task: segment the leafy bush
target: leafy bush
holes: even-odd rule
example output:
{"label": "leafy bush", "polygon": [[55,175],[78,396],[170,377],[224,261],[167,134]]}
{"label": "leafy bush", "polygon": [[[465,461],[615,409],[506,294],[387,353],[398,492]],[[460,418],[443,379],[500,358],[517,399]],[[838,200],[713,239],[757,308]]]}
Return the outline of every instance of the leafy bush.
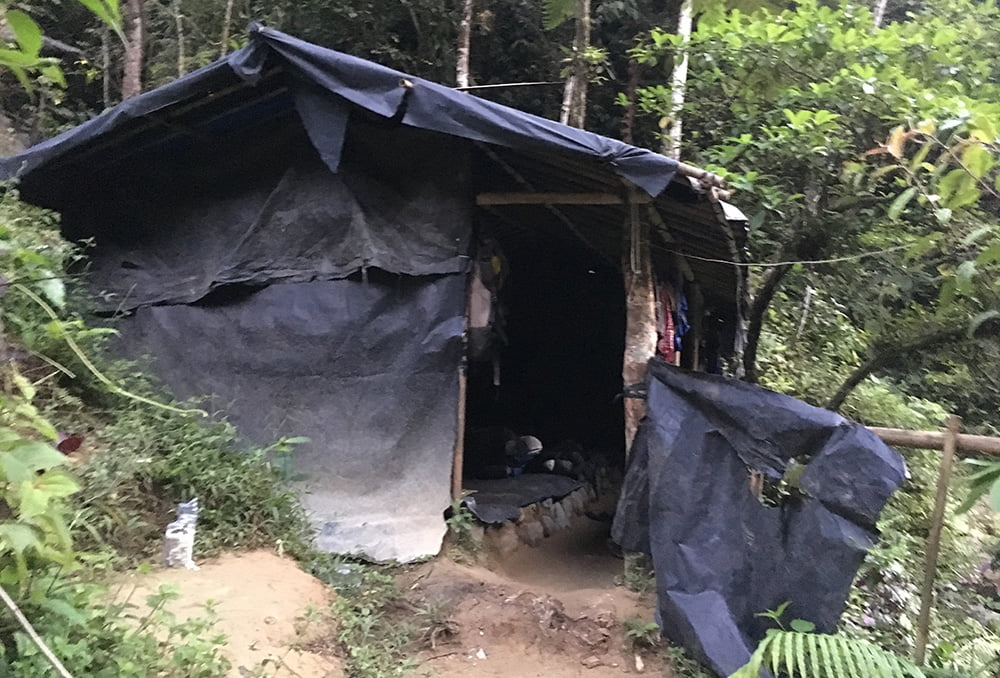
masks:
{"label": "leafy bush", "polygon": [[[265,450],[244,450],[230,425],[198,418],[173,405],[157,406],[154,386],[128,363],[109,363],[100,356],[107,330],[93,329],[66,310],[78,292],[60,273],[76,254],[59,236],[54,215],[22,204],[10,190],[0,197],[0,352],[6,364],[0,377],[0,578],[34,626],[71,673],[80,676],[146,676],[207,678],[225,675],[229,665],[218,652],[225,639],[210,633],[212,617],[179,622],[163,607],[173,594],[164,590],[149,599],[149,610],[138,617],[131,603],[108,603],[111,596],[103,583],[113,562],[132,561],[154,554],[177,501],[197,496],[202,504],[197,547],[201,557],[225,548],[245,548],[280,543],[291,552],[307,551],[309,527],[295,496],[282,485],[281,467],[293,441],[282,441]],[[0,676],[51,676],[51,667],[12,618],[0,619]],[[67,455],[73,453],[77,479],[70,476]],[[71,535],[79,548],[99,551],[86,555],[74,550]],[[70,447],[60,430],[74,433]]]}
{"label": "leafy bush", "polygon": [[924,678],[925,674],[913,663],[889,653],[870,643],[841,636],[778,630],[771,630],[753,653],[749,662],[733,674],[730,678],[759,678],[763,670],[790,678],[843,678],[847,676],[863,676],[867,678]]}
{"label": "leafy bush", "polygon": [[332,606],[340,624],[337,640],[346,659],[345,674],[348,678],[386,678],[401,677],[415,667],[415,662],[407,656],[407,651],[419,630],[394,618],[393,613],[401,598],[392,574],[375,567],[354,565],[342,568],[360,574],[360,579],[350,583],[346,580],[336,588],[338,595]]}
{"label": "leafy bush", "polygon": [[82,543],[92,546],[108,546],[125,555],[141,558],[155,553],[164,526],[172,520],[176,503],[198,497],[201,508],[196,536],[196,552],[203,557],[227,549],[241,549],[280,544],[290,553],[302,555],[308,547],[310,528],[296,496],[283,483],[279,471],[268,461],[274,450],[242,449],[233,427],[223,422],[207,422],[175,412],[133,403],[118,412],[116,417],[97,432],[102,449],[79,470],[83,489],[79,496],[74,528]]}
{"label": "leafy bush", "polygon": [[[98,585],[63,581],[47,592],[36,591],[36,601],[27,603],[25,610],[32,618],[37,629],[72,675],[98,678],[143,678],[150,675],[165,678],[214,678],[227,675],[229,663],[220,653],[226,637],[211,632],[215,617],[209,608],[204,617],[179,621],[164,607],[178,595],[174,590],[164,587],[147,599],[145,610],[129,601],[108,604],[106,588]],[[0,659],[0,674],[24,678],[47,677],[52,675],[51,667],[27,637],[9,623],[0,631],[11,643],[13,650],[4,651],[7,674]]]}

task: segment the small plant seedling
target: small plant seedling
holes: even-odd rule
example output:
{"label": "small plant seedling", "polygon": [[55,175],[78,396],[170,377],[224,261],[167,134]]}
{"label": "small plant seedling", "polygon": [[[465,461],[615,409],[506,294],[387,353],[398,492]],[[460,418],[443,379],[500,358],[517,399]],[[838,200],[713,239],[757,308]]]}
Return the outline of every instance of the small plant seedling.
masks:
{"label": "small plant seedling", "polygon": [[625,620],[626,638],[632,651],[639,649],[650,649],[655,647],[659,644],[660,636],[660,626],[654,622],[649,622],[637,617],[633,617]]}

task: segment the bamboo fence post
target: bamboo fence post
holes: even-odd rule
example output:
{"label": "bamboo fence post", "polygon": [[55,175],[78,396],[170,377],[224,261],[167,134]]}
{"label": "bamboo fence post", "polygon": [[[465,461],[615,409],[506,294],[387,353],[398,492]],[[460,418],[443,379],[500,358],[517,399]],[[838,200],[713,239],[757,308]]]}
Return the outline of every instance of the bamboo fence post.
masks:
{"label": "bamboo fence post", "polygon": [[62,678],[73,678],[61,662],[38,634],[15,602],[9,595],[4,588],[0,585],[0,598],[13,615],[42,654],[55,670],[58,675]]}
{"label": "bamboo fence post", "polygon": [[914,653],[914,662],[918,665],[924,664],[929,632],[930,615],[941,537],[950,481],[952,476],[954,461],[957,449],[961,418],[956,415],[951,415],[948,422],[939,470],[935,502],[931,518],[930,529],[927,541],[924,577],[921,589],[920,608],[917,622]]}

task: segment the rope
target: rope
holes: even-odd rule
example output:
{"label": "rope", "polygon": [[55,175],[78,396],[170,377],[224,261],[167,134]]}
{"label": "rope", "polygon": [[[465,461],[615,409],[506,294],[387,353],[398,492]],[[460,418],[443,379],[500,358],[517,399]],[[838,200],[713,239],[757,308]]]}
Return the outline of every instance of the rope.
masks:
{"label": "rope", "polygon": [[711,263],[725,264],[737,267],[754,268],[766,268],[796,265],[812,265],[836,263],[855,260],[882,255],[901,250],[908,249],[909,245],[901,245],[879,250],[871,251],[857,254],[825,259],[807,260],[794,260],[774,262],[735,262],[723,259],[708,258],[686,253],[681,251],[658,247],[657,249],[679,255],[685,258]]}

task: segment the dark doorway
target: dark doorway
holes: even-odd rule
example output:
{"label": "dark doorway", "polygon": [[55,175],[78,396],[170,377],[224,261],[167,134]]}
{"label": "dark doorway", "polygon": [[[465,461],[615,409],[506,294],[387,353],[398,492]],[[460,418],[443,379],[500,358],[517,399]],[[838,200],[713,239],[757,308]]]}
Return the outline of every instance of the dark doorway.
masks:
{"label": "dark doorway", "polygon": [[[537,436],[547,449],[566,444],[578,445],[590,465],[623,466],[623,416],[620,396],[625,313],[622,278],[616,266],[572,237],[552,237],[552,232],[540,226],[537,230],[499,225],[491,234],[497,241],[507,263],[507,275],[499,294],[505,340],[497,361],[469,362],[466,423],[468,432],[489,427],[505,427],[515,434]],[[476,467],[476,445],[466,449],[467,466]]]}

